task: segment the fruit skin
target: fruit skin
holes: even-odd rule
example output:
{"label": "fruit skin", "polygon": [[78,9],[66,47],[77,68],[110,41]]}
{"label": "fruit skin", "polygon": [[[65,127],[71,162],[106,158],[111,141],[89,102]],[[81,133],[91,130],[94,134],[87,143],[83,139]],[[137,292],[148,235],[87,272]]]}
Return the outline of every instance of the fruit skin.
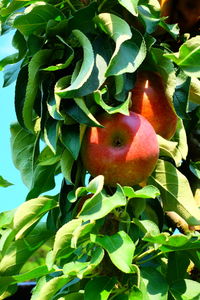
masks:
{"label": "fruit skin", "polygon": [[132,104],[130,110],[142,115],[150,122],[157,134],[161,135],[164,139],[171,139],[175,133],[178,119],[176,114],[173,109],[173,108],[166,95],[162,81],[162,78],[157,73],[149,71],[139,71],[137,79],[136,84],[132,92]]}
{"label": "fruit skin", "polygon": [[132,112],[131,111],[129,117],[118,113],[113,115],[105,114],[96,119],[104,126],[104,128],[96,127],[87,128],[84,138],[81,153],[83,164],[85,168],[93,176],[104,175],[105,184],[112,186],[116,186],[117,183],[130,186],[137,184],[145,180],[152,172],[156,164],[159,154],[159,148],[156,134],[150,123],[142,116]]}
{"label": "fruit skin", "polygon": [[200,2],[197,0],[159,0],[161,9],[161,16],[169,16],[169,18],[165,21],[170,24],[178,23],[179,26],[182,33],[187,32],[194,30],[196,26],[198,29],[200,18]]}

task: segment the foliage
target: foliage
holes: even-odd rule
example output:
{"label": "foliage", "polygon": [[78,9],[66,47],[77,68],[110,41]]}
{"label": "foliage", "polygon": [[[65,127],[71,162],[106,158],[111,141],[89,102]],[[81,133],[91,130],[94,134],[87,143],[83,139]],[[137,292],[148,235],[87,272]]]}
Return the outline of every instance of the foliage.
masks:
{"label": "foliage", "polygon": [[[101,1],[97,0],[31,1],[3,0],[0,5],[1,35],[13,30],[13,45],[17,52],[0,60],[0,67],[4,72],[4,87],[16,81],[15,98],[15,107],[18,123],[11,125],[11,141],[13,161],[29,191],[25,202],[15,210],[0,213],[0,299],[5,299],[19,282],[34,279],[37,283],[32,294],[31,300],[110,299],[118,300],[135,299],[199,299],[200,291],[199,277],[193,275],[194,265],[196,272],[200,271],[200,237],[197,229],[200,224],[199,196],[199,160],[192,150],[191,142],[200,127],[200,67],[199,63],[200,47],[200,36],[180,34],[177,25],[168,25],[160,14],[159,1],[125,0]],[[84,170],[80,157],[81,145],[87,126],[101,126],[95,116],[100,112],[129,114],[130,91],[134,86],[137,72],[141,69],[154,70],[162,76],[167,94],[179,118],[176,135],[169,141],[159,137],[160,157],[153,173],[145,186],[119,186],[112,188],[105,185],[103,176],[92,177]],[[31,269],[29,258],[46,242],[48,246],[46,257],[36,269]],[[55,177],[62,173],[63,179],[59,194],[54,196],[43,195],[55,187]],[[1,186],[9,186],[8,182],[1,178]],[[80,202],[86,196],[85,203]]]}

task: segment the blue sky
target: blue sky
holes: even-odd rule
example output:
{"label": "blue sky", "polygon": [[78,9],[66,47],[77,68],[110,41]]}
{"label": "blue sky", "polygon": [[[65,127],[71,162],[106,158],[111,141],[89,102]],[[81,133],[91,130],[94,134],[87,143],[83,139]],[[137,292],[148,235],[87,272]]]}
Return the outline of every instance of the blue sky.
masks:
{"label": "blue sky", "polygon": [[[14,167],[12,160],[10,144],[10,123],[16,122],[16,118],[14,108],[14,97],[15,83],[5,88],[2,88],[3,82],[3,72],[0,72],[0,100],[1,104],[0,131],[0,176],[14,184],[6,188],[0,187],[0,212],[8,210],[15,208],[25,201],[28,190],[21,180],[20,172]],[[12,48],[11,39],[12,41],[12,33],[10,33],[0,37],[0,60],[6,56],[17,51]],[[57,183],[57,188],[56,188],[47,194],[56,194],[60,185],[61,177],[58,176],[56,181]]]}
{"label": "blue sky", "polygon": [[[27,193],[27,189],[22,182],[19,171],[15,168],[12,162],[11,152],[10,145],[10,124],[16,120],[14,109],[14,89],[15,85],[13,84],[5,88],[2,88],[3,80],[3,72],[0,72],[0,98],[1,104],[0,133],[0,175],[4,177],[8,181],[13,183],[13,186],[5,188],[0,187],[0,212],[14,208],[24,201]],[[12,48],[11,41],[12,35],[9,33],[4,36],[0,37],[0,59],[1,59],[10,54],[17,52]]]}

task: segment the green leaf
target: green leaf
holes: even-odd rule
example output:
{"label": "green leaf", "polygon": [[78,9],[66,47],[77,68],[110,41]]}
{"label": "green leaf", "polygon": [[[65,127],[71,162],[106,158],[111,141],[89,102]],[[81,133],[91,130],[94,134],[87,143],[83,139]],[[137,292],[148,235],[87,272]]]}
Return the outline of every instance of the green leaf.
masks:
{"label": "green leaf", "polygon": [[15,0],[11,2],[9,1],[1,1],[4,5],[3,4],[3,8],[1,4],[2,9],[1,7],[1,16],[5,17],[11,14],[17,10],[23,7],[27,4],[27,1],[21,1]]}
{"label": "green leaf", "polygon": [[26,186],[30,188],[32,183],[33,168],[35,147],[36,136],[28,132],[21,128],[19,124],[13,124],[10,129],[11,133],[11,141],[12,157],[15,167],[20,171],[22,178],[23,181]]}
{"label": "green leaf", "polygon": [[60,257],[65,256],[66,257],[68,253],[72,253],[74,250],[75,249],[71,248],[71,242],[74,232],[78,226],[79,227],[82,223],[82,220],[80,219],[73,219],[64,225],[57,231],[53,248],[52,257],[52,259],[53,263],[55,259]]}
{"label": "green leaf", "polygon": [[167,57],[173,61],[179,66],[180,66],[185,73],[189,76],[194,77],[200,77],[200,67],[198,63],[198,58],[200,54],[200,36],[198,35],[196,36],[191,38],[181,45],[179,49],[179,52],[173,53],[164,54],[165,57]]}
{"label": "green leaf", "polygon": [[63,125],[61,128],[61,141],[70,152],[74,159],[75,160],[76,160],[79,154],[80,148],[80,127],[77,125]]}
{"label": "green leaf", "polygon": [[138,14],[138,9],[137,7],[139,0],[118,0],[118,2],[130,12],[133,16],[137,16]]}
{"label": "green leaf", "polygon": [[1,276],[0,279],[0,285],[2,286],[23,282],[35,279],[45,275],[51,272],[52,272],[52,270],[48,270],[47,266],[45,264],[44,266],[40,266],[36,268],[25,273],[9,276]]}
{"label": "green leaf", "polygon": [[175,162],[176,166],[179,167],[181,166],[183,160],[186,160],[188,153],[188,148],[186,131],[184,127],[182,119],[178,119],[177,126],[175,134],[171,140],[170,141],[165,139],[158,135],[157,136],[159,144],[160,152],[160,157],[165,156],[172,158]]}
{"label": "green leaf", "polygon": [[190,119],[190,117],[188,115],[188,100],[189,90],[191,79],[190,77],[186,77],[186,78],[179,79],[180,82],[179,83],[176,87],[175,92],[173,97],[174,101],[174,106],[176,110],[176,112],[181,119]]}
{"label": "green leaf", "polygon": [[19,30],[22,34],[26,35],[30,35],[37,31],[42,32],[44,32],[48,22],[50,20],[62,19],[63,17],[61,11],[52,5],[48,4],[44,2],[38,2],[38,4],[35,4],[31,5],[25,10],[23,15],[17,17],[14,21],[14,22],[13,26]]}
{"label": "green leaf", "polygon": [[32,183],[31,188],[28,194],[26,199],[28,200],[39,196],[39,195],[52,189],[55,187],[55,176],[56,172],[57,164],[51,165],[45,166],[47,165],[40,165],[38,164],[34,170],[33,176],[32,179]]}
{"label": "green leaf", "polygon": [[36,287],[37,288],[34,288],[32,295],[31,300],[39,300],[37,299],[44,300],[50,300],[56,293],[58,291],[66,284],[70,281],[71,281],[71,277],[69,277],[65,275],[60,275],[62,276],[51,278],[53,279],[48,280],[48,278],[42,277],[41,278],[38,283]]}
{"label": "green leaf", "polygon": [[148,7],[144,5],[140,5],[138,8],[140,17],[141,17],[144,23],[146,28],[146,32],[149,34],[152,34],[156,29],[160,21],[160,18],[159,18],[153,14],[152,10]]}
{"label": "green leaf", "polygon": [[[23,128],[25,127],[24,123],[23,114],[23,109],[26,93],[26,89],[28,81],[28,65],[26,65],[20,69],[16,82],[15,91],[15,110],[18,122]],[[23,81],[23,85],[21,84]]]}
{"label": "green leaf", "polygon": [[[14,67],[18,69],[21,63],[22,58],[24,57],[27,49],[26,42],[22,34],[17,30],[13,36],[12,42],[12,46],[19,51],[0,60],[0,70],[3,70],[6,65],[15,64],[18,62],[20,63]],[[13,80],[15,78],[13,74],[11,74],[11,71],[6,70],[5,69],[6,73],[4,80],[4,87],[9,85]]]}
{"label": "green leaf", "polygon": [[11,226],[12,230],[10,231],[4,239],[2,245],[2,253],[4,253],[9,246],[11,241],[15,238],[15,240],[21,239],[22,238],[28,234],[26,233],[33,229],[32,225],[34,225],[42,218],[44,214],[53,208],[57,206],[57,202],[52,199],[43,197],[39,198],[33,199],[23,203],[16,210],[13,217]]}
{"label": "green leaf", "polygon": [[200,80],[198,78],[192,77],[191,80],[190,84],[189,97],[189,101],[193,102],[197,104],[200,104]]}
{"label": "green leaf", "polygon": [[65,54],[65,62],[63,63],[59,63],[55,65],[49,66],[45,68],[42,69],[45,71],[56,71],[64,69],[68,67],[71,63],[74,57],[74,52],[73,48],[68,45],[61,37],[57,36],[58,39],[65,44],[65,50],[64,48]]}
{"label": "green leaf", "polygon": [[98,90],[94,92],[94,99],[97,104],[103,108],[106,112],[110,114],[121,113],[125,115],[129,115],[129,107],[131,94],[129,94],[127,99],[121,104],[115,107],[110,106],[106,104],[103,100],[103,93],[99,90]]}
{"label": "green leaf", "polygon": [[200,241],[199,239],[191,238],[191,236],[186,236],[182,234],[176,234],[171,236],[167,233],[166,232],[155,235],[148,233],[147,232],[143,239],[144,240],[149,242],[154,243],[158,245],[162,252],[167,252],[183,250],[187,250],[198,249],[199,246],[200,248]]}
{"label": "green leaf", "polygon": [[176,76],[173,62],[168,58],[163,54],[165,54],[164,50],[162,50],[158,48],[151,47],[150,52],[152,61],[151,69],[152,69],[159,72],[162,78],[165,91],[167,97],[170,103],[171,102],[172,103],[175,90],[176,86]]}
{"label": "green leaf", "polygon": [[81,279],[86,276],[92,273],[93,273],[93,271],[101,262],[104,256],[104,250],[101,248],[96,248],[92,254],[91,256],[91,260],[86,262],[82,262],[78,261],[70,262],[64,265],[63,270],[64,274],[68,276],[75,276]]}
{"label": "green leaf", "polygon": [[160,272],[153,268],[147,267],[149,268],[142,268],[141,271],[141,280],[140,289],[142,292],[145,300],[147,299],[150,300],[167,300],[168,298],[168,285],[164,277]]}
{"label": "green leaf", "polygon": [[[95,30],[94,25],[93,19],[96,13],[97,9],[97,3],[94,2],[90,3],[81,9],[79,9],[72,13],[72,16],[69,20],[68,27],[69,25],[69,30],[72,31],[73,29],[77,29],[83,32],[84,33],[94,33]],[[77,1],[77,5],[79,3],[80,5],[80,1]],[[80,21],[81,19],[81,23]]]}
{"label": "green leaf", "polygon": [[110,236],[103,235],[105,236],[99,236],[92,234],[91,233],[91,238],[92,242],[96,243],[101,246],[107,251],[110,258],[113,264],[124,273],[132,273],[133,271],[132,266],[132,262],[135,249],[135,246],[128,234],[127,235],[124,231],[120,231],[115,234]]}
{"label": "green leaf", "polygon": [[98,294],[98,300],[104,300],[108,299],[108,298],[111,293],[113,288],[116,283],[116,281],[114,278],[105,276],[101,276],[101,277],[92,278],[86,285],[85,288],[85,292],[84,299],[87,300],[92,300],[96,298]]}
{"label": "green leaf", "polygon": [[115,50],[111,58],[106,72],[106,76],[117,75],[129,72],[131,73],[135,71],[145,58],[146,54],[146,47],[143,38],[139,32],[135,30],[133,32],[133,39],[132,37],[132,33],[128,24],[124,20],[113,14],[105,13],[100,14],[94,19],[97,25],[109,36],[113,39],[116,45]]}
{"label": "green leaf", "polygon": [[91,120],[89,121],[95,125],[95,126],[102,127],[102,126],[95,118],[87,107],[83,98],[74,98],[74,100],[77,105],[84,113],[87,117],[88,118]]}
{"label": "green leaf", "polygon": [[1,227],[5,228],[9,227],[12,228],[12,224],[15,211],[15,209],[11,209],[13,210],[4,211],[0,213],[0,228],[3,228]]}
{"label": "green leaf", "polygon": [[9,186],[13,185],[13,184],[4,179],[1,175],[0,178],[0,187],[4,187],[4,188]]}
{"label": "green leaf", "polygon": [[200,225],[200,212],[196,204],[188,181],[186,177],[181,173],[170,163],[162,160],[158,160],[155,170],[149,179],[149,182],[159,188],[165,211],[173,211],[180,215],[189,225]]}
{"label": "green leaf", "polygon": [[[180,158],[180,154],[177,147],[178,143],[174,141],[168,140],[167,140],[159,135],[157,135],[159,146],[160,153],[160,157],[164,157],[163,156],[172,158],[175,161],[176,165],[176,166],[180,166],[180,165],[182,161]],[[178,158],[176,155],[178,151]]]}
{"label": "green leaf", "polygon": [[63,98],[69,98],[76,97],[77,94],[79,90],[88,79],[93,69],[94,63],[94,55],[92,46],[89,40],[81,31],[77,30],[73,30],[73,33],[77,39],[78,39],[81,44],[83,48],[83,61],[79,71],[69,86],[63,89],[60,89],[59,86],[56,86],[55,91],[56,94]]}
{"label": "green leaf", "polygon": [[93,196],[87,200],[85,202],[78,216],[85,221],[92,220],[96,220],[102,218],[112,211],[114,209],[121,206],[125,206],[126,204],[126,199],[122,189],[120,185],[118,185],[116,192],[111,196],[106,195],[103,191],[102,193],[97,193]]}
{"label": "green leaf", "polygon": [[[55,300],[84,300],[84,291],[82,290],[78,292],[69,293],[68,292],[66,296],[64,292],[62,296],[58,298],[56,296]],[[52,299],[54,300],[54,298]]]}
{"label": "green leaf", "polygon": [[73,236],[71,240],[71,247],[73,248],[77,248],[78,246],[78,242],[80,243],[88,237],[88,236],[92,231],[92,230],[95,226],[95,222],[93,221],[94,222],[87,223],[77,227],[75,231],[73,232]]}
{"label": "green leaf", "polygon": [[126,41],[121,45],[119,50],[116,56],[112,58],[112,59],[108,67],[106,74],[106,76],[118,75],[126,73],[131,73],[135,72],[142,63],[144,60],[146,56],[146,45],[142,35],[137,30],[132,28],[133,37],[130,40]]}
{"label": "green leaf", "polygon": [[131,290],[130,289],[129,298],[127,299],[132,300],[142,300],[144,299],[142,293],[142,292],[137,286],[133,286]]}
{"label": "green leaf", "polygon": [[38,165],[48,166],[49,165],[53,165],[60,161],[61,157],[61,153],[59,152],[55,155],[52,151],[48,146],[46,146],[39,155],[37,161]]}
{"label": "green leaf", "polygon": [[74,159],[71,153],[72,152],[70,152],[66,149],[65,149],[62,155],[60,163],[61,165],[61,171],[67,181],[71,183],[72,181],[71,177],[71,173],[74,161]]}
{"label": "green leaf", "polygon": [[177,40],[177,37],[178,39],[180,33],[180,29],[177,23],[175,24],[167,24],[165,21],[165,17],[161,19],[160,20],[159,26],[160,26],[166,30],[173,38]]}
{"label": "green leaf", "polygon": [[7,87],[8,86],[14,82],[15,82],[17,78],[21,67],[22,61],[19,61],[19,62],[9,65],[6,66],[4,70],[4,80],[3,87]]}
{"label": "green leaf", "polygon": [[178,280],[171,285],[170,287],[170,291],[175,298],[175,299],[180,300],[198,300],[200,296],[200,283],[189,279],[185,279],[181,280]]}
{"label": "green leaf", "polygon": [[46,224],[42,223],[39,223],[27,236],[27,237],[17,240],[9,244],[9,246],[5,252],[3,257],[0,262],[0,275],[3,276],[7,276],[18,275],[20,270],[29,257],[48,240],[52,236],[52,232],[51,232],[46,228]]}
{"label": "green leaf", "polygon": [[44,135],[44,139],[46,143],[50,148],[55,155],[56,153],[56,149],[58,137],[58,133],[59,123],[55,120],[51,118],[50,118],[45,122]]}
{"label": "green leaf", "polygon": [[160,195],[160,193],[158,189],[155,186],[149,185],[146,186],[136,191],[131,187],[127,186],[123,187],[123,190],[125,194],[125,196],[129,198],[129,199],[134,198],[155,198]]}
{"label": "green leaf", "polygon": [[29,228],[34,224],[40,219],[41,219],[44,214],[50,210],[57,206],[57,201],[51,198],[41,197],[34,199],[25,202],[18,207],[14,215],[13,224],[13,229],[16,235],[16,240],[22,238],[27,230]]}
{"label": "green leaf", "polygon": [[182,159],[186,160],[188,154],[188,150],[187,137],[184,125],[182,120],[180,119],[179,118],[177,125],[176,131],[174,136],[173,137],[173,141],[177,142],[178,144],[176,148],[175,155],[175,161],[177,166],[180,166]]}
{"label": "green leaf", "polygon": [[[120,75],[114,77],[115,83],[115,87],[116,91],[114,97],[114,98],[120,102],[126,102],[127,98],[129,98],[131,95],[130,91],[134,88],[136,80],[136,74],[135,72],[133,73],[127,73]],[[129,104],[130,106],[130,103]]]}
{"label": "green leaf", "polygon": [[191,160],[189,167],[192,173],[199,179],[200,179],[200,162],[192,162]]}
{"label": "green leaf", "polygon": [[168,255],[167,275],[168,282],[171,284],[177,280],[186,278],[187,269],[190,263],[190,260],[188,256],[188,253],[184,251],[178,251],[174,252],[170,252]]}
{"label": "green leaf", "polygon": [[151,235],[156,235],[160,233],[160,231],[158,227],[153,221],[149,220],[139,220],[136,218],[133,219],[134,222],[140,229],[144,234],[149,233]]}
{"label": "green leaf", "polygon": [[33,109],[36,96],[38,91],[39,85],[40,72],[41,67],[47,64],[51,61],[53,50],[45,49],[44,50],[40,50],[34,55],[29,63],[28,70],[28,81],[26,90],[26,94],[22,113],[23,115],[24,123],[27,129],[33,131],[34,127],[33,118]]}

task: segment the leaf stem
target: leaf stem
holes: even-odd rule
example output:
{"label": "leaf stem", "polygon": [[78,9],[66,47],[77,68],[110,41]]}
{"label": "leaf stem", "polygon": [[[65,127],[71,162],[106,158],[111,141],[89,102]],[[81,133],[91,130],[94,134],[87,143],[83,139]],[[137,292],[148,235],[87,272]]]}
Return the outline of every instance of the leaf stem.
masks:
{"label": "leaf stem", "polygon": [[155,258],[159,257],[159,256],[164,253],[160,252],[158,253],[153,256],[152,256],[149,258],[140,262],[137,263],[139,264],[143,264],[152,260]]}
{"label": "leaf stem", "polygon": [[115,297],[123,292],[127,291],[127,288],[125,287],[123,288],[117,289],[116,292],[112,292],[115,294],[109,298],[111,299],[109,300],[113,300]]}
{"label": "leaf stem", "polygon": [[98,11],[100,11],[104,5],[107,1],[108,0],[103,0],[99,6],[98,9]]}
{"label": "leaf stem", "polygon": [[76,11],[75,7],[73,5],[70,0],[66,0],[67,3],[74,12]]}
{"label": "leaf stem", "polygon": [[143,259],[144,257],[154,252],[156,250],[153,248],[151,249],[150,249],[139,255],[136,255],[133,260],[136,261]]}
{"label": "leaf stem", "polygon": [[140,283],[141,279],[140,270],[138,266],[136,265],[134,265],[136,269],[137,277],[137,287],[139,288],[140,287]]}

